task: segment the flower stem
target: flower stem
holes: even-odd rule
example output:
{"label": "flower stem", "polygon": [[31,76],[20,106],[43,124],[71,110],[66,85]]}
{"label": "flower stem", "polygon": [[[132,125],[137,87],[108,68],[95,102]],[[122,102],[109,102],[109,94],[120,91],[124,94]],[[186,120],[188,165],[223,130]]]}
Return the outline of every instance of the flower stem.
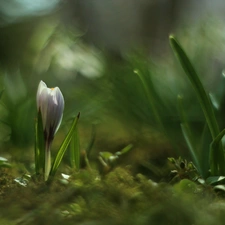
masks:
{"label": "flower stem", "polygon": [[50,144],[48,143],[46,143],[45,154],[45,167],[44,178],[46,182],[48,179],[51,168],[51,157]]}

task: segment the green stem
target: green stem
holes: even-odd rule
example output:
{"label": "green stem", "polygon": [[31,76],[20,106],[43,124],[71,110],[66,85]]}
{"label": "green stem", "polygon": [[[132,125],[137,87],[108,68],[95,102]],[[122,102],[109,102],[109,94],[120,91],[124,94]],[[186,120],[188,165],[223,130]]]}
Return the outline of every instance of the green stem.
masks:
{"label": "green stem", "polygon": [[51,167],[51,155],[50,146],[47,142],[46,144],[45,155],[45,167],[44,178],[46,182],[48,179]]}

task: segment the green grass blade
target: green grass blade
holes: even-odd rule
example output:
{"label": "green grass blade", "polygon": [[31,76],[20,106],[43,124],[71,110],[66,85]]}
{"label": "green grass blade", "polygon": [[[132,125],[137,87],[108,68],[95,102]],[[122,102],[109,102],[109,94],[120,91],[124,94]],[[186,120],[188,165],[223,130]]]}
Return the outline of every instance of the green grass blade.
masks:
{"label": "green grass blade", "polygon": [[193,162],[198,170],[201,174],[202,176],[203,172],[199,162],[198,158],[195,152],[196,152],[196,145],[190,128],[185,111],[183,107],[183,100],[182,96],[178,95],[178,110],[180,117],[181,123],[181,127],[183,135],[187,144],[189,150],[192,157]]}
{"label": "green grass blade", "polygon": [[182,123],[187,123],[188,121],[185,111],[183,105],[183,97],[180,95],[178,95],[177,98],[177,103],[179,116]]}
{"label": "green grass blade", "polygon": [[207,94],[206,93],[204,88],[195,70],[186,54],[176,39],[172,36],[170,36],[170,43],[175,53],[191,83],[195,91],[202,108],[203,111],[208,125],[213,139],[216,137],[219,132],[218,124],[217,124],[215,116],[212,105]]}
{"label": "green grass blade", "polygon": [[214,156],[215,158],[214,153],[217,149],[218,149],[220,144],[221,144],[221,140],[225,134],[225,130],[224,128],[212,142],[210,146],[210,164],[212,168],[214,165],[214,159],[215,161]]}
{"label": "green grass blade", "polygon": [[197,150],[199,153],[199,159],[202,159],[200,160],[199,160],[203,172],[202,177],[204,178],[208,177],[209,173],[210,163],[209,165],[210,151],[205,151],[207,150],[209,145],[208,140],[210,140],[210,133],[208,131],[208,127],[206,123],[205,124],[203,128],[202,132],[198,141]]}
{"label": "green grass blade", "polygon": [[96,125],[94,124],[93,123],[92,128],[91,137],[87,148],[86,149],[86,153],[87,157],[88,157],[91,151],[95,141],[96,135]]}
{"label": "green grass blade", "polygon": [[137,74],[140,80],[143,87],[145,93],[148,100],[148,102],[152,110],[154,118],[157,124],[159,129],[163,132],[166,133],[165,129],[163,125],[163,123],[161,119],[157,108],[155,102],[154,93],[152,93],[150,88],[148,86],[146,80],[144,76],[139,70],[135,69],[134,72],[136,74]]}
{"label": "green grass blade", "polygon": [[69,153],[70,159],[70,163],[72,168],[76,168],[75,159],[75,151],[74,153],[75,140],[74,136],[75,136],[74,134],[72,138],[71,137],[70,148],[70,155]]}
{"label": "green grass blade", "polygon": [[203,172],[200,165],[198,158],[195,152],[195,147],[192,136],[190,130],[190,129],[187,123],[181,123],[181,127],[183,135],[187,144],[187,145],[192,157],[194,165],[195,165],[198,171],[202,176]]}
{"label": "green grass blade", "polygon": [[129,144],[126,146],[121,150],[115,153],[115,154],[119,156],[120,155],[122,155],[128,152],[133,148],[133,144]]}
{"label": "green grass blade", "polygon": [[37,175],[44,172],[45,158],[45,145],[44,136],[42,120],[41,113],[42,112],[38,112],[37,114],[37,118],[35,124],[35,169],[36,175]]}
{"label": "green grass blade", "polygon": [[[208,95],[207,95],[205,90],[195,70],[186,54],[176,39],[172,36],[169,37],[171,46],[173,50],[181,64],[193,87],[196,93],[197,97],[202,109],[208,126],[211,134],[213,140],[219,133],[219,129],[214,112],[213,107]],[[218,148],[214,150],[213,154],[214,162],[212,163],[216,164],[211,168],[211,171],[212,175],[225,174],[225,162],[221,143]]]}
{"label": "green grass blade", "polygon": [[78,127],[76,126],[74,135],[72,137],[70,145],[70,156],[71,166],[72,168],[76,168],[78,171],[80,168],[80,144],[78,131]]}
{"label": "green grass blade", "polygon": [[169,133],[167,131],[163,123],[163,121],[161,117],[159,112],[159,108],[157,103],[163,104],[164,103],[160,100],[159,96],[155,90],[154,86],[150,78],[151,75],[149,74],[144,74],[146,73],[138,69],[136,69],[135,68],[134,73],[138,75],[138,79],[139,78],[145,94],[149,105],[153,115],[153,117],[157,125],[159,130],[166,136],[167,136],[170,141],[171,144],[175,151],[177,151],[177,147],[173,139]]}
{"label": "green grass blade", "polygon": [[70,129],[67,134],[62,144],[61,145],[59,150],[56,156],[51,169],[50,173],[50,177],[53,177],[55,174],[59,166],[66,151],[74,134],[76,130],[76,127],[80,116],[80,112],[75,118],[72,124]]}
{"label": "green grass blade", "polygon": [[221,140],[225,134],[225,129],[223,129],[212,142],[211,145],[213,148],[214,148],[219,145]]}

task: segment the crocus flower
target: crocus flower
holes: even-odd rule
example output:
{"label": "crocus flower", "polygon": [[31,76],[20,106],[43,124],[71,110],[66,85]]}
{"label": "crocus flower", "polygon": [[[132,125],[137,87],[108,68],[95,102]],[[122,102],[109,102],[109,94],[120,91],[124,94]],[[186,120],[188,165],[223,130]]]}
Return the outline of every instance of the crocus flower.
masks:
{"label": "crocus flower", "polygon": [[48,88],[46,84],[42,81],[40,81],[37,92],[37,108],[39,113],[40,111],[42,119],[44,136],[45,142],[45,179],[47,179],[50,171],[51,160],[50,151],[50,146],[54,138],[54,136],[58,129],[61,123],[63,115],[64,105],[64,99],[62,94],[59,88],[58,87],[52,88]]}

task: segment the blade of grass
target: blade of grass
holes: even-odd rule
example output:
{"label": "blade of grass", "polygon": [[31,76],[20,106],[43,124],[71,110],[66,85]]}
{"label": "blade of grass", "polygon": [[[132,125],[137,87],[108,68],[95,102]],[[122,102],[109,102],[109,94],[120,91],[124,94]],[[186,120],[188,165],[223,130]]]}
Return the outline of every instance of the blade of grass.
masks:
{"label": "blade of grass", "polygon": [[66,150],[67,149],[74,134],[76,130],[76,128],[80,115],[80,113],[78,113],[78,114],[73,121],[73,122],[70,129],[67,134],[62,144],[61,145],[59,150],[56,156],[54,161],[50,172],[50,176],[48,177],[53,177],[55,174],[61,162]]}
{"label": "blade of grass", "polygon": [[41,112],[38,112],[35,124],[35,169],[36,175],[37,175],[44,172],[45,158],[45,144],[44,137],[43,126],[42,121]]}
{"label": "blade of grass", "polygon": [[159,130],[169,139],[172,146],[175,151],[177,152],[177,146],[170,134],[167,131],[160,116],[159,111],[159,110],[156,103],[157,99],[159,99],[158,96],[153,87],[153,85],[150,79],[147,79],[147,78],[144,73],[143,73],[137,69],[136,70],[135,68],[134,73],[137,74],[140,80],[142,85],[150,107],[152,111],[154,118],[157,124]]}
{"label": "blade of grass", "polygon": [[[208,126],[213,140],[215,139],[215,138],[219,133],[219,129],[211,102],[195,70],[186,54],[174,36],[170,35],[172,36],[169,37],[171,46],[181,65],[189,79],[196,93],[197,97],[202,109]],[[211,171],[212,175],[221,175],[225,174],[225,163],[222,146],[221,143],[216,150],[215,148],[213,153],[212,153],[214,161],[211,165]]]}
{"label": "blade of grass", "polygon": [[78,131],[78,127],[76,126],[74,134],[72,137],[70,145],[70,156],[71,166],[72,168],[76,168],[78,171],[80,168],[80,145]]}
{"label": "blade of grass", "polygon": [[121,151],[116,152],[115,154],[119,156],[120,155],[122,155],[128,152],[133,148],[133,144],[128,144],[128,145],[124,147]]}
{"label": "blade of grass", "polygon": [[165,129],[163,125],[163,123],[158,112],[158,110],[155,104],[155,100],[153,92],[152,94],[150,88],[148,88],[148,86],[144,77],[144,76],[139,70],[135,69],[134,71],[135,75],[136,73],[140,79],[141,82],[147,98],[148,100],[148,102],[152,110],[154,118],[159,128],[162,132],[166,133]]}
{"label": "blade of grass", "polygon": [[189,150],[191,154],[194,164],[196,167],[198,171],[202,176],[203,172],[199,163],[199,161],[197,155],[195,153],[195,148],[189,126],[187,123],[181,123],[181,127],[183,135],[187,144]]}
{"label": "blade of grass", "polygon": [[209,174],[209,170],[210,166],[209,161],[210,156],[209,158],[210,151],[207,151],[204,149],[208,148],[208,141],[210,137],[210,135],[207,124],[205,123],[200,139],[199,139],[197,148],[199,153],[200,153],[198,158],[202,160],[199,160],[203,172],[202,176],[203,178],[207,178]]}
{"label": "blade of grass", "polygon": [[225,134],[225,130],[224,128],[212,142],[210,145],[210,165],[212,164],[213,167],[213,161],[215,160],[214,157],[215,157],[214,153],[221,143],[221,140]]}
{"label": "blade of grass", "polygon": [[191,155],[194,163],[196,167],[202,176],[203,172],[199,162],[198,158],[195,152],[196,152],[196,147],[194,139],[192,134],[191,129],[189,125],[185,111],[183,107],[183,97],[180,95],[179,94],[177,98],[178,100],[178,111],[180,116],[181,122],[181,126],[182,132],[186,142]]}
{"label": "blade of grass", "polygon": [[96,136],[96,125],[94,124],[93,123],[92,128],[91,137],[87,148],[86,149],[86,154],[88,158],[89,156],[89,155],[94,144]]}

